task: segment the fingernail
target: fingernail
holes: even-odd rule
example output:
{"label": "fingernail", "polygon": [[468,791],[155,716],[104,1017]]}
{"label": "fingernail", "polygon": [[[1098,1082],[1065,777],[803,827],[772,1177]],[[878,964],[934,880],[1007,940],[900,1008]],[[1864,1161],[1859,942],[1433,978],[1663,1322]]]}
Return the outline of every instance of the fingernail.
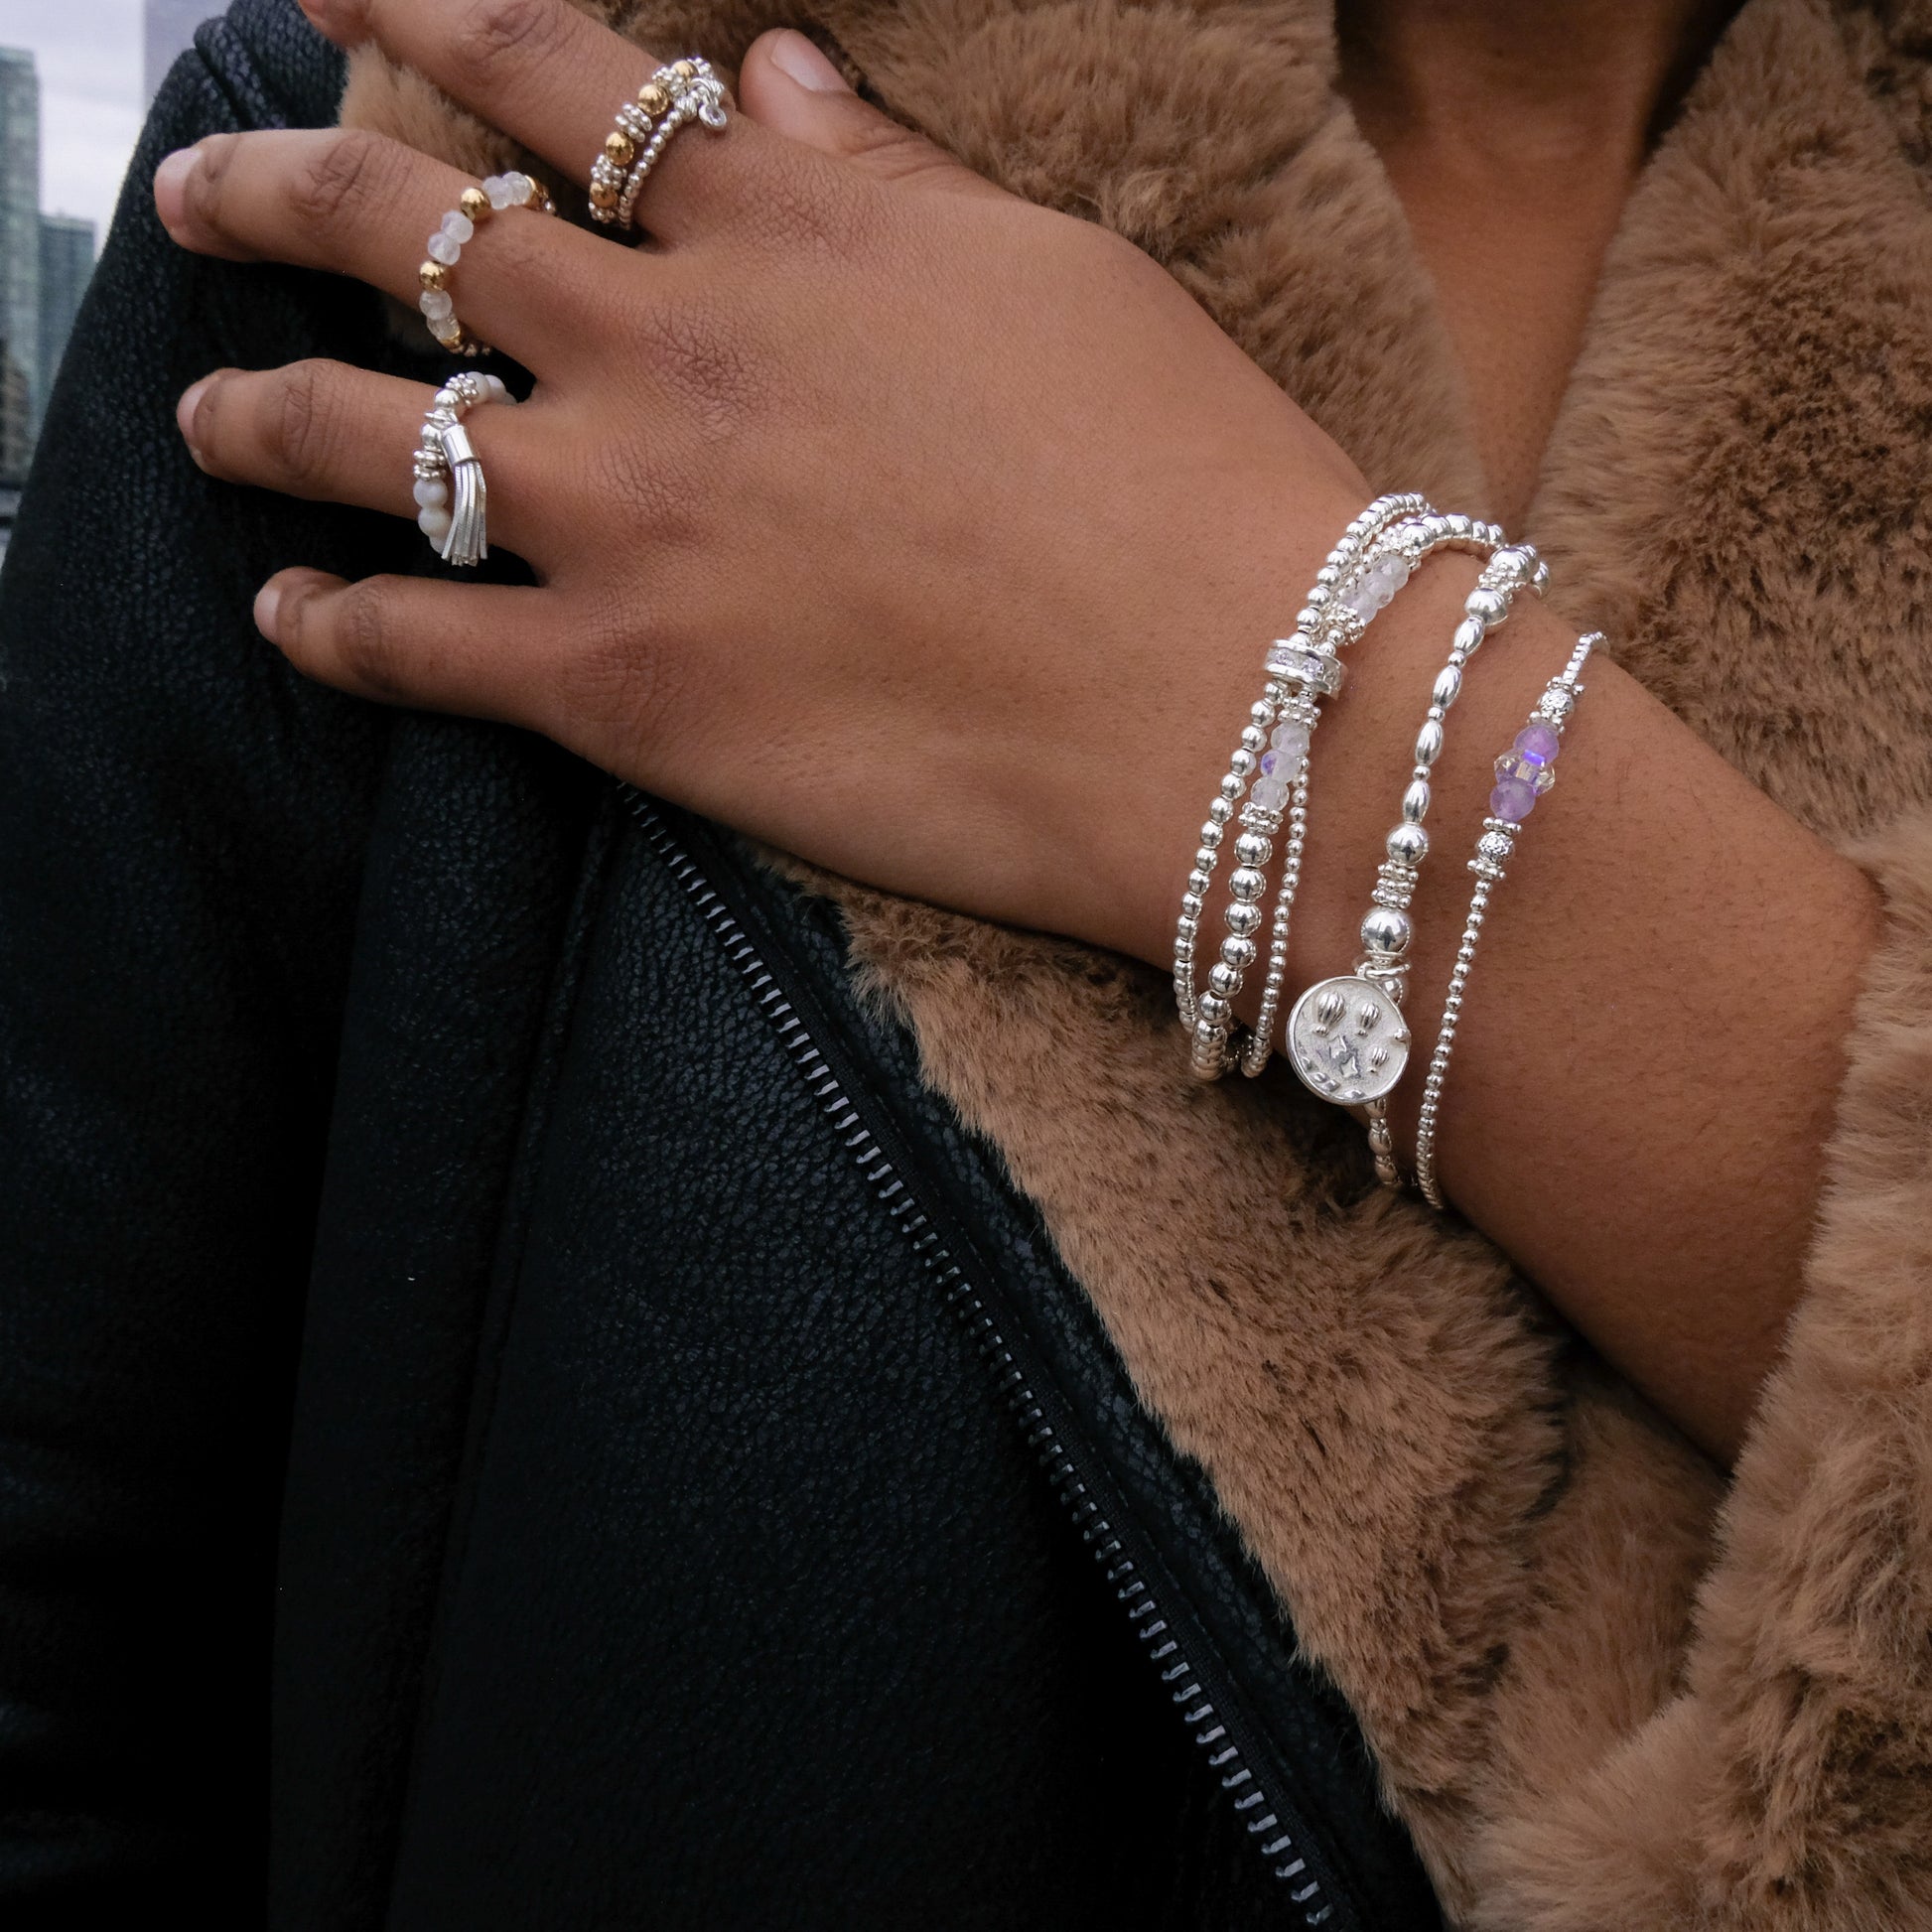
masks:
{"label": "fingernail", "polygon": [[777,35],[770,48],[770,58],[775,65],[800,86],[815,92],[849,91],[846,81],[822,51],[806,36],[794,30],[784,30]]}
{"label": "fingernail", "polygon": [[195,437],[196,415],[201,400],[214,379],[210,375],[196,382],[180,397],[177,408],[178,427],[191,455],[199,465],[203,461]]}
{"label": "fingernail", "polygon": [[253,618],[258,629],[267,640],[277,643],[276,621],[279,607],[282,600],[282,585],[279,579],[271,579],[258,593],[253,605]]}
{"label": "fingernail", "polygon": [[193,147],[170,153],[158,167],[154,179],[153,190],[157,211],[164,225],[172,231],[181,225],[185,217],[186,185],[199,163],[199,151]]}

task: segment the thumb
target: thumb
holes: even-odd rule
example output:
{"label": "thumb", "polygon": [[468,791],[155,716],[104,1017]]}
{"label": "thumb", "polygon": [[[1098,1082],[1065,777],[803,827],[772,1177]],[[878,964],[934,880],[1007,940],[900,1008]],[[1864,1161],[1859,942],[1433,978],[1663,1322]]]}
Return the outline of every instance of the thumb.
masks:
{"label": "thumb", "polygon": [[752,119],[788,138],[896,179],[916,175],[944,176],[947,186],[976,186],[999,193],[931,142],[898,124],[856,94],[830,59],[805,35],[789,28],[765,32],[748,50],[739,72],[739,99]]}

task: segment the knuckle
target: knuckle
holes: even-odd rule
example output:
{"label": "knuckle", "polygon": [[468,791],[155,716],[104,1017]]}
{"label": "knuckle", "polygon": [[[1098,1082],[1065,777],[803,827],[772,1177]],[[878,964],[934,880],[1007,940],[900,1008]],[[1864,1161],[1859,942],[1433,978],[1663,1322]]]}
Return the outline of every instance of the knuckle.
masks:
{"label": "knuckle", "polygon": [[393,150],[384,139],[362,131],[343,131],[322,142],[295,173],[288,193],[293,213],[305,224],[324,232],[335,232],[363,220],[380,194]]}
{"label": "knuckle", "polygon": [[580,641],[559,694],[568,710],[580,719],[596,719],[599,732],[612,734],[623,747],[633,750],[651,742],[662,742],[666,733],[667,665],[672,661],[657,623],[632,601],[614,592],[584,598],[576,629]]}
{"label": "knuckle", "polygon": [[281,371],[268,400],[266,439],[289,480],[299,485],[314,485],[327,481],[336,451],[340,411],[328,364],[318,361],[298,363]]}
{"label": "knuckle", "polygon": [[878,216],[876,198],[868,193],[868,185],[855,169],[833,165],[819,156],[802,155],[790,158],[791,164],[776,170],[748,214],[759,230],[759,239],[772,246],[845,258],[864,249]]}
{"label": "knuckle", "polygon": [[752,351],[742,333],[720,302],[708,292],[664,297],[649,304],[635,321],[637,347],[652,378],[673,397],[701,436],[714,437],[724,433],[750,402],[755,388]]}
{"label": "knuckle", "polygon": [[458,23],[451,44],[451,55],[472,84],[489,84],[508,64],[538,58],[556,43],[565,24],[557,0],[476,0]]}
{"label": "knuckle", "polygon": [[390,611],[387,587],[383,579],[375,578],[352,584],[340,593],[335,614],[335,656],[343,671],[359,689],[380,697],[394,699],[407,695],[398,627]]}

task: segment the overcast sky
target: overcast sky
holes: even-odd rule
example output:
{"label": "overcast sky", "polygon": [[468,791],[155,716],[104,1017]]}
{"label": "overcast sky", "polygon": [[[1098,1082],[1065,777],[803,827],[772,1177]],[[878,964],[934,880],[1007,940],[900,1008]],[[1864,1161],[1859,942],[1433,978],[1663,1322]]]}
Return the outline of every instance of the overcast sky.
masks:
{"label": "overcast sky", "polygon": [[[0,0],[0,46],[25,47],[35,54],[42,86],[42,206],[44,210],[88,216],[103,235],[147,106],[142,89],[142,0]],[[221,12],[226,0],[206,0],[208,14]]]}

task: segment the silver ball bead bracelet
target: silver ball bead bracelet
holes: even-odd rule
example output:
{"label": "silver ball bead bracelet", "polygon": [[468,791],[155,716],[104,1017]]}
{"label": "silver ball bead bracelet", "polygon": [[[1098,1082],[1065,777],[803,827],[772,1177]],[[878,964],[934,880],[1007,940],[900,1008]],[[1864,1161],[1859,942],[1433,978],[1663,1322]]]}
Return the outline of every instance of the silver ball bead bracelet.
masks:
{"label": "silver ball bead bracelet", "polygon": [[[1429,509],[1426,499],[1411,492],[1380,497],[1354,518],[1322,566],[1298,618],[1295,636],[1273,643],[1266,656],[1267,679],[1208,809],[1181,900],[1173,947],[1173,985],[1177,1016],[1190,1040],[1190,1066],[1197,1079],[1216,1080],[1237,1062],[1252,1075],[1265,1065],[1285,972],[1288,920],[1299,877],[1307,808],[1308,750],[1321,699],[1339,692],[1343,675],[1338,650],[1358,637],[1399,586],[1380,549],[1389,529]],[[1258,955],[1267,870],[1286,813],[1290,827],[1282,897],[1278,898],[1262,1018],[1245,1042],[1236,1041],[1233,1006]],[[1196,989],[1195,961],[1201,923],[1220,853],[1238,809],[1240,817],[1219,954],[1204,991]]]}
{"label": "silver ball bead bracelet", "polygon": [[1396,535],[1412,565],[1438,548],[1454,547],[1489,553],[1476,585],[1466,598],[1445,666],[1433,682],[1430,704],[1415,743],[1412,770],[1359,932],[1363,950],[1351,973],[1327,977],[1305,990],[1292,1008],[1285,1031],[1285,1049],[1298,1075],[1311,1091],[1339,1106],[1364,1108],[1377,1175],[1389,1187],[1402,1184],[1386,1120],[1387,1101],[1408,1064],[1412,1036],[1402,1015],[1413,932],[1410,909],[1430,843],[1424,823],[1432,801],[1431,772],[1444,748],[1446,718],[1460,692],[1464,669],[1489,633],[1506,623],[1515,592],[1526,584],[1541,596],[1549,574],[1530,546],[1507,546],[1493,524],[1451,528],[1459,520],[1426,516]]}

